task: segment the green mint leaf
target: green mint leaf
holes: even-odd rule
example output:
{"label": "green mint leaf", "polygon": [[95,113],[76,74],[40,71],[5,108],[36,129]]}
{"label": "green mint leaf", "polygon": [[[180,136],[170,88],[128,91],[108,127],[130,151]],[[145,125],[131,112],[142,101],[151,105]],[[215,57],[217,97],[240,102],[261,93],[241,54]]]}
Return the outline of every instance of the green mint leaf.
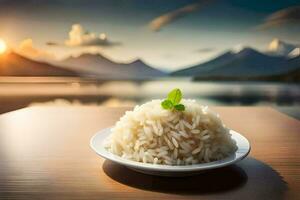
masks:
{"label": "green mint leaf", "polygon": [[178,104],[174,106],[175,109],[179,111],[184,111],[185,110],[185,106],[182,104]]}
{"label": "green mint leaf", "polygon": [[161,104],[161,106],[165,109],[172,109],[174,107],[172,102],[169,100],[168,99],[164,100]]}
{"label": "green mint leaf", "polygon": [[170,100],[173,104],[174,105],[178,104],[181,100],[182,98],[182,94],[180,90],[180,89],[177,88],[173,90],[168,94],[168,100]]}

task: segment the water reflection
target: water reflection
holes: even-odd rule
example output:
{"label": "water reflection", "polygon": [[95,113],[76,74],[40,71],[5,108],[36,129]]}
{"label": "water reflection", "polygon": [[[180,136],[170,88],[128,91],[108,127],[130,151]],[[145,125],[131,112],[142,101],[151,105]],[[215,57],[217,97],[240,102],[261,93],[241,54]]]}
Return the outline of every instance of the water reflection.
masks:
{"label": "water reflection", "polygon": [[2,106],[1,110],[10,110],[14,107],[18,108],[26,106],[34,102],[52,102],[57,103],[56,99],[63,99],[68,103],[78,102],[85,104],[93,103],[98,105],[115,106],[124,106],[139,104],[154,98],[164,98],[167,92],[174,88],[180,88],[184,93],[185,98],[190,98],[197,99],[200,103],[210,105],[287,105],[300,106],[300,87],[296,84],[275,83],[265,82],[194,82],[188,79],[164,79],[148,81],[104,81],[73,79],[60,79],[56,81],[44,79],[37,82],[37,80],[24,82],[19,82],[13,79],[13,82],[4,82],[0,83],[0,102]]}

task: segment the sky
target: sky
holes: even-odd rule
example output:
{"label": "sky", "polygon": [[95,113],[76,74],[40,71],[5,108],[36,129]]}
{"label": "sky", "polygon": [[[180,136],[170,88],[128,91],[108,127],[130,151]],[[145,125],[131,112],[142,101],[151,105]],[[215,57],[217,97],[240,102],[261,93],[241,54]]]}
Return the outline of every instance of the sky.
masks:
{"label": "sky", "polygon": [[127,62],[140,58],[148,64],[161,69],[172,70],[186,67],[206,61],[223,52],[238,46],[250,46],[263,52],[274,37],[295,44],[300,44],[300,28],[299,24],[300,18],[300,1],[292,0],[254,0],[250,1],[240,0],[161,0],[61,0],[0,0],[0,38],[4,39],[10,47],[30,57],[41,59],[62,59],[70,55],[78,55],[84,53],[100,53],[115,61],[122,62]]}

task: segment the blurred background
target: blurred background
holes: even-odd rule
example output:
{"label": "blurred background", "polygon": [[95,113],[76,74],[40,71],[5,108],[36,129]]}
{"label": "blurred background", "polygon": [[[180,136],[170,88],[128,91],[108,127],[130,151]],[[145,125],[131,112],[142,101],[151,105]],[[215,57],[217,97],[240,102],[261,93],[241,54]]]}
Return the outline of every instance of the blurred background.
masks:
{"label": "blurred background", "polygon": [[0,0],[0,114],[28,106],[42,105],[47,106],[97,105],[112,106],[132,106],[156,98],[163,98],[172,88],[181,88],[185,98],[195,98],[201,103],[209,105],[239,106],[240,105],[255,106],[268,105],[295,117],[300,117],[300,36],[300,0],[255,0],[251,1],[237,0],[108,0],[43,0]]}

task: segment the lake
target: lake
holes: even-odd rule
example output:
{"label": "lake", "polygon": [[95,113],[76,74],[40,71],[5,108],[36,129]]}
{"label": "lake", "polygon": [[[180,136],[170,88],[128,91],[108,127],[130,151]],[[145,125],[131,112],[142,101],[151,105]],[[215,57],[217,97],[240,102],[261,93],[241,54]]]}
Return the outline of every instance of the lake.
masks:
{"label": "lake", "polygon": [[277,83],[269,82],[195,82],[187,78],[172,78],[143,81],[103,81],[86,79],[72,78],[30,77],[17,77],[13,78],[9,77],[0,77],[0,96],[1,110],[9,110],[15,107],[22,107],[34,103],[75,104],[97,104],[111,106],[130,106],[147,101],[154,98],[164,98],[169,91],[175,88],[180,88],[183,92],[185,98],[192,98],[196,99],[201,103],[209,105],[263,105],[286,106],[300,106],[300,88],[298,84]]}

